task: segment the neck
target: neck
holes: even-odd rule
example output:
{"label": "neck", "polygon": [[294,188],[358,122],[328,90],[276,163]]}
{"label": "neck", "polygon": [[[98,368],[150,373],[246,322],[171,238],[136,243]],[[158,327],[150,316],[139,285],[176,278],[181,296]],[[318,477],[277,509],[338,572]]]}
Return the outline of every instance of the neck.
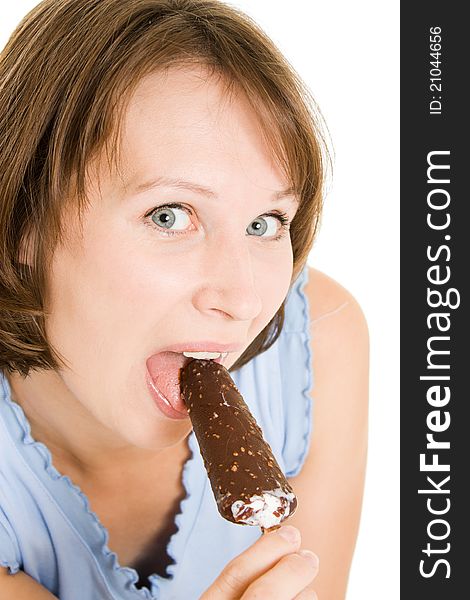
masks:
{"label": "neck", "polygon": [[[161,473],[163,466],[169,464],[175,464],[175,460],[182,465],[190,457],[187,436],[174,445],[156,451],[137,447],[118,437],[115,433],[96,421],[83,405],[78,402],[70,392],[64,388],[62,381],[56,372],[47,372],[35,372],[26,378],[16,373],[6,376],[12,392],[12,400],[21,406],[31,426],[31,434],[34,439],[46,445],[52,454],[54,465],[61,473],[74,473],[77,479],[84,478],[98,482],[103,485],[114,485],[121,481],[133,480],[144,477],[148,479],[150,473]],[[57,389],[61,389],[61,394],[57,394]]]}

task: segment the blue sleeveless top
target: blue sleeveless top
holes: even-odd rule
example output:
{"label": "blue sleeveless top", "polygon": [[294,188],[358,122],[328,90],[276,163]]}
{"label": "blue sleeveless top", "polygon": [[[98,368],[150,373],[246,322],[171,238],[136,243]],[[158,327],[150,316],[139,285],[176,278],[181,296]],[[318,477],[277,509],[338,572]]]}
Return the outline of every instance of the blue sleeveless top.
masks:
{"label": "blue sleeveless top", "polygon": [[[220,517],[193,431],[188,438],[192,455],[184,465],[182,476],[186,494],[175,520],[176,529],[167,546],[167,553],[175,562],[166,569],[167,577],[156,574],[149,577],[147,587],[135,586],[140,577],[135,569],[120,566],[117,555],[107,547],[108,533],[90,509],[87,498],[69,477],[62,475],[54,468],[48,448],[31,437],[30,425],[21,407],[11,399],[11,390],[7,379],[0,373],[0,562],[12,574],[21,569],[62,600],[133,600],[144,599],[173,600],[197,600],[214,581],[229,561],[253,544],[262,535],[259,528],[232,524]],[[312,402],[309,393],[312,383],[308,301],[303,290],[308,277],[307,266],[291,287],[286,303],[284,327],[278,339],[269,349],[249,362],[231,376],[261,428],[287,478],[300,472],[309,448],[312,418]]]}

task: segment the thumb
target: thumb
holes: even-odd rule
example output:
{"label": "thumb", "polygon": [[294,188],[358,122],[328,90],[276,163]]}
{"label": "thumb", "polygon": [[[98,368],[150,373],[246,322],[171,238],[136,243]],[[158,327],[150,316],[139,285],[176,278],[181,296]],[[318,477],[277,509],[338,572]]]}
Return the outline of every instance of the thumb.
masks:
{"label": "thumb", "polygon": [[278,561],[286,555],[298,551],[301,543],[301,538],[299,530],[292,526],[283,526],[278,530],[264,534],[250,547],[227,564],[219,576],[199,600],[239,600],[250,584],[276,565]]}

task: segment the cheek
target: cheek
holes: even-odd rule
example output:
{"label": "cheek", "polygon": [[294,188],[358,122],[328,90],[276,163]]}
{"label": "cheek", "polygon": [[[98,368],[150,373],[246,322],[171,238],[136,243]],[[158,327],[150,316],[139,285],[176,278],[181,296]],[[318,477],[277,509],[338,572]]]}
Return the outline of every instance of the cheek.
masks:
{"label": "cheek", "polygon": [[153,257],[149,261],[136,247],[108,244],[95,252],[91,246],[85,254],[65,257],[57,266],[52,298],[55,305],[53,310],[63,314],[69,324],[80,321],[85,328],[95,328],[99,331],[108,328],[121,330],[129,327],[138,328],[140,322],[156,316],[174,303],[175,293],[184,290],[185,274],[185,262],[165,257]]}
{"label": "cheek", "polygon": [[128,237],[124,228],[113,227],[109,223],[100,227],[88,228],[83,242],[58,251],[54,258],[52,279],[50,283],[50,318],[48,322],[48,334],[53,344],[73,363],[91,361],[111,362],[110,355],[123,355],[128,359],[141,359],[147,339],[151,339],[154,345],[160,318],[170,316],[176,300],[184,295],[184,269],[188,267],[182,257],[151,254],[145,240]]}
{"label": "cheek", "polygon": [[293,271],[293,256],[290,241],[286,243],[282,242],[283,246],[271,254],[269,261],[265,260],[258,262],[256,269],[255,277],[257,282],[257,288],[261,297],[263,309],[260,315],[253,323],[250,329],[249,334],[250,344],[272,319],[279,309],[288,294]]}
{"label": "cheek", "polygon": [[254,261],[260,290],[262,290],[266,305],[279,307],[286,295],[290,286],[293,270],[293,253],[290,238],[277,243],[280,245],[268,251],[265,251],[258,261]]}

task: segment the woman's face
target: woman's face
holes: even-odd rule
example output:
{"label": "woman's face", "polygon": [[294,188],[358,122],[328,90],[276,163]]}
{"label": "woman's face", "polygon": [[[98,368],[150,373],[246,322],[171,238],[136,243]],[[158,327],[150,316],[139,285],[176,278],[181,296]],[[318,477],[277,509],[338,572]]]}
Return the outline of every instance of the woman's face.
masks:
{"label": "woman's face", "polygon": [[[173,445],[184,438],[192,428],[188,418],[172,419],[159,409],[148,389],[148,359],[175,343],[188,347],[200,341],[234,345],[238,348],[222,362],[229,369],[274,316],[288,292],[294,266],[289,231],[284,231],[276,217],[265,214],[277,209],[292,219],[298,206],[292,194],[276,199],[288,186],[262,138],[257,118],[246,100],[242,96],[227,97],[221,82],[207,78],[203,67],[186,67],[148,76],[139,85],[128,106],[123,125],[121,174],[110,173],[106,161],[92,168],[89,186],[90,207],[85,214],[80,234],[73,218],[68,225],[67,243],[57,249],[52,265],[47,330],[49,338],[71,367],[59,374],[68,391],[97,420],[125,441],[142,448],[157,449]],[[165,204],[181,206],[162,209]]]}

